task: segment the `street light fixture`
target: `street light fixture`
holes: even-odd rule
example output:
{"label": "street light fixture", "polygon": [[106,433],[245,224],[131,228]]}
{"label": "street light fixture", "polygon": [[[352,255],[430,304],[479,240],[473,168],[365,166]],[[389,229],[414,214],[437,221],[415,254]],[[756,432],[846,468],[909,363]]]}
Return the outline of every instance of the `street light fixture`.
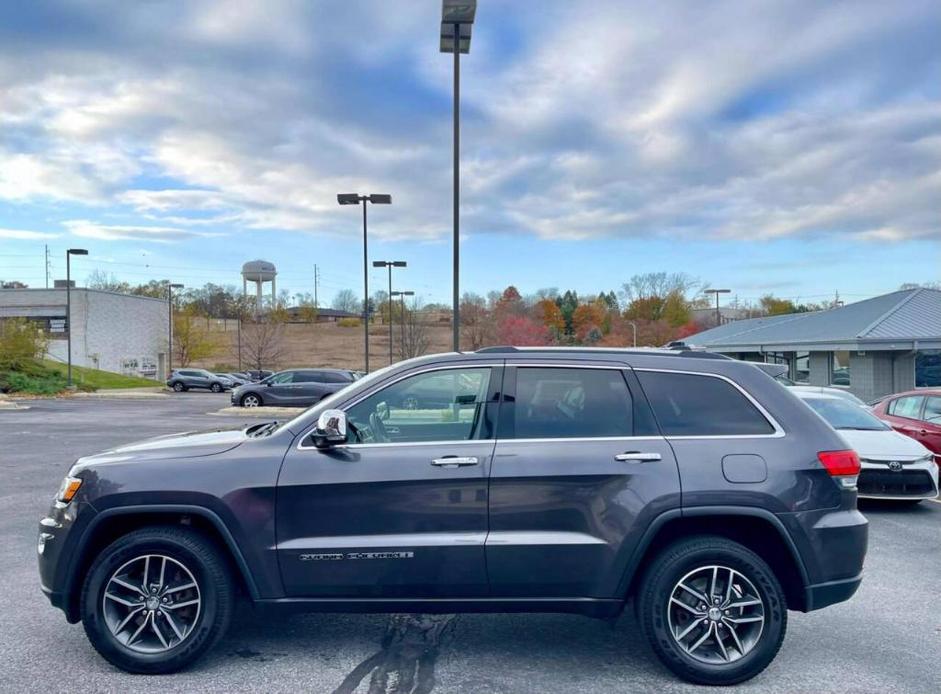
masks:
{"label": "street light fixture", "polygon": [[388,305],[389,313],[388,317],[389,321],[389,355],[390,365],[394,362],[393,358],[392,315],[392,267],[407,267],[406,261],[373,261],[373,267],[388,267],[388,279],[389,303]]}
{"label": "street light fixture", "polygon": [[167,378],[172,374],[173,324],[173,312],[172,293],[173,289],[182,289],[185,285],[178,283],[172,283],[167,280],[168,314],[169,336],[169,343],[167,359]]}
{"label": "street light fixture", "polygon": [[454,75],[453,100],[453,295],[452,317],[453,327],[453,351],[459,351],[460,330],[459,311],[459,269],[460,265],[459,236],[459,162],[460,140],[460,53],[469,53],[472,27],[476,11],[476,0],[442,0],[442,18],[440,34],[440,52],[453,54]]}
{"label": "street light fixture", "polygon": [[405,296],[414,296],[415,292],[413,291],[397,291],[395,292],[390,292],[390,296],[398,296],[401,300],[401,318],[402,346],[402,352],[403,360],[405,357],[405,340],[406,336],[405,323]]}
{"label": "street light fixture", "polygon": [[628,321],[628,324],[632,327],[633,335],[633,347],[637,348],[637,326],[635,321]]}
{"label": "street light fixture", "polygon": [[719,305],[719,294],[731,293],[731,289],[720,289],[708,288],[703,290],[703,294],[715,294],[715,301],[716,305],[715,309],[716,313],[716,326],[721,325],[721,315]]}
{"label": "street light fixture", "polygon": [[67,330],[67,387],[72,389],[72,371],[71,348],[72,321],[71,320],[71,303],[70,296],[71,290],[70,267],[70,259],[72,255],[78,255],[87,256],[89,252],[85,249],[68,249],[66,254],[67,274],[66,280],[67,298],[67,314],[66,318]]}
{"label": "street light fixture", "polygon": [[369,372],[369,309],[367,245],[367,202],[374,204],[391,204],[391,194],[381,194],[361,195],[357,193],[342,193],[337,195],[337,200],[340,205],[357,205],[362,203],[363,211],[363,257],[364,279],[364,297],[363,304],[364,326],[365,363],[365,373]]}

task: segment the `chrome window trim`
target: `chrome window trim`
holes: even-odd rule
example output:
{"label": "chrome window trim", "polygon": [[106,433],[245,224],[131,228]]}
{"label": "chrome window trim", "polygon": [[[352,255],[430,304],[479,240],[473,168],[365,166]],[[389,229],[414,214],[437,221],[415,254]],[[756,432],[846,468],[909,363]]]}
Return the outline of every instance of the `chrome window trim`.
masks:
{"label": "chrome window trim", "polygon": [[644,436],[610,436],[588,437],[556,437],[534,438],[498,438],[499,444],[516,443],[520,443],[583,442],[590,442],[623,441],[627,442],[634,441],[665,441],[665,436],[654,436],[646,435]]}
{"label": "chrome window trim", "polygon": [[684,370],[656,368],[635,368],[634,371],[643,372],[670,373],[717,378],[730,384],[744,396],[759,412],[773,428],[774,432],[770,434],[735,434],[713,435],[665,435],[666,440],[670,441],[674,440],[731,439],[756,439],[781,438],[785,436],[785,432],[783,428],[777,421],[756,399],[735,381],[721,374]]}
{"label": "chrome window trim", "polygon": [[[368,392],[352,400],[337,407],[345,413],[351,408],[378,392],[407,378],[429,372],[458,369],[503,367],[505,363],[501,360],[496,362],[469,363],[428,365],[427,367],[408,371],[386,382],[379,384]],[[452,445],[456,443],[481,443],[494,440],[469,439],[465,440],[433,442],[392,442],[359,444],[344,444],[330,447],[331,449],[369,447],[416,445]],[[321,450],[314,446],[303,446],[303,442],[308,439],[316,427],[315,424],[302,434],[297,445],[297,450]]]}
{"label": "chrome window trim", "polygon": [[303,441],[310,437],[308,433],[297,446],[297,450],[342,450],[366,448],[380,448],[414,446],[448,446],[474,444],[494,444],[497,439],[479,439],[434,441],[402,442],[360,443],[339,444],[326,449],[319,449],[315,446],[311,445],[302,445]]}

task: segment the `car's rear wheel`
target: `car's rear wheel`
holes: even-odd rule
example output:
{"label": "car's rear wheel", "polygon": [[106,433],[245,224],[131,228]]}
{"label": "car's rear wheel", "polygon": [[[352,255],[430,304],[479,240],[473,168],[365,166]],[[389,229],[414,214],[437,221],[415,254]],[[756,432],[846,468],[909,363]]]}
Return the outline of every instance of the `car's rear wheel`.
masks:
{"label": "car's rear wheel", "polygon": [[234,592],[227,562],[213,542],[199,533],[177,527],[153,527],[132,532],[109,545],[96,559],[84,582],[81,599],[81,615],[86,634],[97,651],[112,664],[128,672],[157,674],[177,671],[191,664],[215,644],[227,628],[233,608]]}
{"label": "car's rear wheel", "polygon": [[175,382],[172,387],[175,392],[182,392],[186,390],[186,389],[185,385],[181,382]]}
{"label": "car's rear wheel", "polygon": [[211,391],[215,393],[219,393],[223,391],[223,386],[219,383],[213,383],[211,386]]}
{"label": "car's rear wheel", "polygon": [[258,407],[263,405],[261,397],[254,393],[250,393],[242,396],[240,403],[242,407]]}
{"label": "car's rear wheel", "polygon": [[750,679],[762,671],[774,658],[783,640],[787,617],[786,600],[780,584],[767,564],[756,554],[742,545],[720,537],[702,536],[671,544],[658,555],[644,577],[638,595],[638,610],[641,626],[658,658],[674,673],[691,682],[710,685],[730,685]]}

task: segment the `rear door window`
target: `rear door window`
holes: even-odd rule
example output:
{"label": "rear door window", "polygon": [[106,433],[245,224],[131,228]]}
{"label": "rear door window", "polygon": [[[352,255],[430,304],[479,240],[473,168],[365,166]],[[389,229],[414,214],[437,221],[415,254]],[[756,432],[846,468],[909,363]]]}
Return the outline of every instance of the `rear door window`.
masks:
{"label": "rear door window", "polygon": [[941,424],[941,397],[933,396],[929,396],[926,400],[923,417],[924,421],[934,424]]}
{"label": "rear door window", "polygon": [[531,438],[540,439],[563,438],[627,437],[633,436],[632,407],[631,395],[620,370],[614,369],[520,367],[517,372],[514,423],[514,438]]}
{"label": "rear door window", "polygon": [[765,435],[774,434],[774,429],[768,420],[742,392],[726,380],[708,375],[662,372],[635,371],[665,436],[722,436]]}
{"label": "rear door window", "polygon": [[891,402],[887,409],[888,413],[895,416],[913,419],[919,419],[922,404],[925,399],[924,396],[908,396],[899,398]]}

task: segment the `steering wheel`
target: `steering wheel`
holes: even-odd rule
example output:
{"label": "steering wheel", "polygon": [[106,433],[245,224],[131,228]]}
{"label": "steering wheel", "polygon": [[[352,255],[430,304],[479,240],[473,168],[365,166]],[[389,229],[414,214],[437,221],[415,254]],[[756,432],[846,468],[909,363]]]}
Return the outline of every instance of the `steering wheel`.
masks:
{"label": "steering wheel", "polygon": [[370,429],[376,442],[387,442],[390,440],[384,425],[380,416],[377,412],[373,412],[369,416]]}

